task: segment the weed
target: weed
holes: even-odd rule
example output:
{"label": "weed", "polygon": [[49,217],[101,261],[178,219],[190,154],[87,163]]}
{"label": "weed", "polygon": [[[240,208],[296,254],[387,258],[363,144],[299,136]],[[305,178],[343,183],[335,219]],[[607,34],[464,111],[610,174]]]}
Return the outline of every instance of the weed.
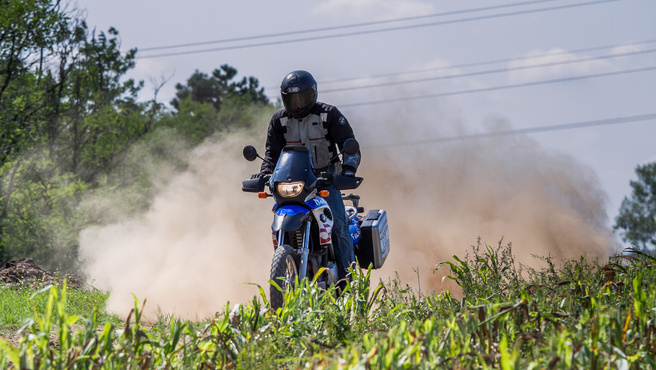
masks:
{"label": "weed", "polygon": [[[259,296],[244,304],[229,304],[211,320],[201,323],[185,322],[171,316],[162,319],[150,329],[140,323],[145,302],[137,301],[127,320],[120,325],[108,320],[101,324],[101,310],[97,307],[89,314],[71,314],[71,295],[67,288],[50,287],[30,297],[46,300],[44,310],[35,310],[16,345],[0,339],[0,366],[19,368],[238,368],[500,368],[591,369],[612,368],[654,368],[656,348],[656,290],[654,286],[656,261],[652,255],[633,254],[615,257],[604,266],[581,259],[566,261],[559,269],[548,256],[543,269],[528,270],[528,279],[522,277],[522,268],[515,265],[510,246],[481,246],[479,242],[470,255],[443,263],[451,268],[453,279],[463,288],[464,296],[460,301],[447,292],[426,294],[415,292],[397,278],[372,285],[371,271],[352,271],[353,279],[339,295],[334,289],[323,290],[313,281],[304,280],[284,292],[282,308],[272,310],[261,286]],[[73,324],[83,329],[72,330]]]}

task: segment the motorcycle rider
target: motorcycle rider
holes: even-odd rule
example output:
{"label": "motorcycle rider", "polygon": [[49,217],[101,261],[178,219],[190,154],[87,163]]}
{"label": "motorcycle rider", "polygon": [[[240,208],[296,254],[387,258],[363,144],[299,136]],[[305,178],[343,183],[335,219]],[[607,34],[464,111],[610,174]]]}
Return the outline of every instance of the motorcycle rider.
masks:
{"label": "motorcycle rider", "polygon": [[[260,172],[252,177],[262,177],[272,174],[282,150],[287,145],[302,145],[309,149],[316,172],[330,171],[353,177],[359,165],[361,157],[360,153],[353,155],[343,154],[343,163],[331,164],[330,160],[341,151],[343,143],[350,138],[356,138],[348,121],[335,106],[317,101],[317,84],[313,76],[308,71],[296,70],[286,75],[281,84],[281,95],[284,108],[273,115],[269,124],[266,143],[266,152]],[[329,196],[325,199],[333,213],[334,222],[333,227],[335,239],[333,243],[337,263],[338,279],[350,278],[347,274],[347,269],[355,261],[353,246],[344,205],[340,191],[329,185],[324,189],[329,190]]]}

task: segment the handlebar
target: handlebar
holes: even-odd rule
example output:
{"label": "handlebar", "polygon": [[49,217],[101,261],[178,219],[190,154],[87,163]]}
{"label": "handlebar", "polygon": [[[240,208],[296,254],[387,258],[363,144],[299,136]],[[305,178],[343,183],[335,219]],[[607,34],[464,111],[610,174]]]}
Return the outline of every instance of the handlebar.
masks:
{"label": "handlebar", "polygon": [[[364,180],[362,177],[351,177],[329,172],[322,172],[320,176],[317,180],[317,187],[324,187],[332,184],[337,190],[349,190],[358,188]],[[242,181],[242,191],[259,193],[264,191],[265,185],[269,183],[270,175]]]}

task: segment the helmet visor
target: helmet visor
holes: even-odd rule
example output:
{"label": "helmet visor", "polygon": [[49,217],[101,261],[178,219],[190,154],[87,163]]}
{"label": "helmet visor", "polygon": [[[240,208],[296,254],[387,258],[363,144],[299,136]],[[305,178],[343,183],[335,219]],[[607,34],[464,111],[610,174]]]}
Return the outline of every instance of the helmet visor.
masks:
{"label": "helmet visor", "polygon": [[301,92],[286,94],[282,94],[282,98],[285,109],[292,114],[296,114],[300,113],[314,103],[315,96],[315,92],[312,88]]}

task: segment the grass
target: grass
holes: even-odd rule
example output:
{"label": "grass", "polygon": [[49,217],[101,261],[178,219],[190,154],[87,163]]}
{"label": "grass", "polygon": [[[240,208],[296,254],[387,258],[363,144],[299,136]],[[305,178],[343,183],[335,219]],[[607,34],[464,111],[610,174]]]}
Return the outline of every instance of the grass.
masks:
{"label": "grass", "polygon": [[[16,284],[12,285],[0,285],[0,333],[20,328],[26,320],[35,318],[35,313],[42,316],[46,313],[49,296],[49,287],[30,284]],[[90,317],[94,310],[98,308],[100,315],[99,319],[101,323],[109,321],[116,323],[120,322],[117,316],[108,314],[105,310],[105,304],[108,297],[107,293],[94,289],[87,289],[81,290],[71,289],[67,291],[68,297],[66,310],[70,315]]]}
{"label": "grass", "polygon": [[[396,279],[372,284],[369,271],[356,271],[353,281],[338,298],[333,290],[323,291],[312,282],[304,281],[297,288],[285,293],[285,305],[276,311],[271,310],[263,290],[247,304],[227,306],[214,318],[205,322],[192,322],[169,318],[152,327],[141,325],[142,304],[137,300],[128,320],[119,325],[109,319],[102,325],[100,308],[76,314],[70,306],[71,293],[54,287],[41,294],[48,296],[44,311],[37,312],[17,345],[0,341],[0,367],[29,368],[258,368],[362,368],[551,369],[656,368],[656,292],[654,287],[656,259],[651,255],[633,251],[631,255],[615,257],[603,265],[583,259],[568,261],[559,267],[551,258],[543,258],[545,267],[536,271],[515,264],[510,246],[483,246],[479,244],[467,255],[437,265],[450,270],[450,275],[462,288],[464,295],[460,300],[448,293],[419,295]],[[54,330],[57,336],[54,346],[47,337]],[[83,328],[73,334],[71,324],[78,324]]]}

